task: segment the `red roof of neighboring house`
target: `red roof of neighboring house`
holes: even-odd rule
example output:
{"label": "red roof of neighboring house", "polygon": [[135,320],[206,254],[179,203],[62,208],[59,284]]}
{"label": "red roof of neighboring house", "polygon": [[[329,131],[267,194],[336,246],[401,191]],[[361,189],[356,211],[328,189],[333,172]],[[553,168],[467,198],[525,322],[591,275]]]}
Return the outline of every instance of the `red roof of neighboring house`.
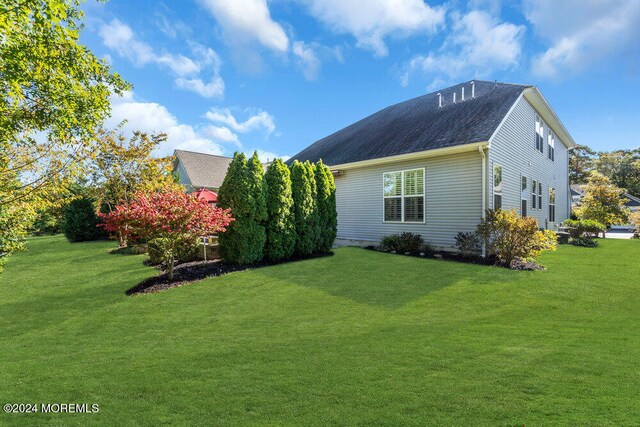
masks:
{"label": "red roof of neighboring house", "polygon": [[209,203],[216,203],[217,201],[217,193],[211,191],[205,188],[202,188],[194,193],[197,199],[201,200],[203,199],[207,201]]}

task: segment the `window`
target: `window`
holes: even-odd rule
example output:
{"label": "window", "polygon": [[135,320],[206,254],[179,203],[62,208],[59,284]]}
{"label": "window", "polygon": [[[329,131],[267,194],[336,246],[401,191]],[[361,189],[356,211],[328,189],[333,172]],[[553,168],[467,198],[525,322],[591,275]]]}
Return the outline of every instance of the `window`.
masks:
{"label": "window", "polygon": [[543,153],[544,147],[544,124],[541,118],[536,114],[535,133],[535,148],[541,153]]}
{"label": "window", "polygon": [[502,182],[503,184],[502,168],[500,165],[494,164],[493,171],[493,193],[494,197],[493,210],[502,209]]}
{"label": "window", "polygon": [[549,188],[549,222],[555,222],[555,189],[553,188]]}
{"label": "window", "polygon": [[527,179],[524,175],[521,178],[521,213],[522,217],[526,217],[527,215],[527,197],[526,193],[527,187]]}
{"label": "window", "polygon": [[555,135],[550,130],[548,133],[548,158],[553,161],[555,160]]}
{"label": "window", "polygon": [[538,182],[538,210],[542,210],[542,198],[543,200],[542,191],[542,184],[539,180]]}
{"label": "window", "polygon": [[537,209],[537,182],[536,180],[532,180],[532,193],[531,191],[532,197],[532,209],[535,210]]}
{"label": "window", "polygon": [[424,222],[424,168],[404,171],[388,172],[383,174],[384,222]]}

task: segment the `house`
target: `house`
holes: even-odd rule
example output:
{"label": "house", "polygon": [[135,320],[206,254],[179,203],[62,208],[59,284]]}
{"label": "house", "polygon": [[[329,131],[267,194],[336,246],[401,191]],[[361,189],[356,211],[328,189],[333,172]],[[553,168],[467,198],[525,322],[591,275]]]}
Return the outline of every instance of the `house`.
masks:
{"label": "house", "polygon": [[385,235],[407,231],[419,234],[434,247],[451,250],[455,248],[456,233],[474,231],[487,208],[517,209],[521,214],[536,218],[540,227],[553,229],[570,215],[571,204],[568,176],[568,153],[576,143],[536,86],[480,81],[470,81],[390,106],[312,144],[291,159],[315,161],[321,159],[330,166],[335,177],[338,218],[338,242],[376,243]]}
{"label": "house", "polygon": [[188,192],[192,192],[202,189],[206,189],[214,192],[218,191],[226,175],[227,169],[233,158],[183,150],[174,150],[174,173],[177,174],[179,183],[185,186]]}

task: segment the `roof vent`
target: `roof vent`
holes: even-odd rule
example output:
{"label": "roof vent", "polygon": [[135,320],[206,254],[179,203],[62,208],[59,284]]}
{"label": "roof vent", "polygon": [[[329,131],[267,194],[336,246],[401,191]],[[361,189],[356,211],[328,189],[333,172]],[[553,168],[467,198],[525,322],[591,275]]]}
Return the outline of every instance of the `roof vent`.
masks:
{"label": "roof vent", "polygon": [[442,108],[442,97],[441,93],[436,94],[438,95],[439,99],[439,108]]}
{"label": "roof vent", "polygon": [[465,89],[466,88],[462,87],[461,92],[461,101],[465,101]]}
{"label": "roof vent", "polygon": [[455,91],[453,94],[453,102],[455,105],[456,101],[456,97],[457,93]]}
{"label": "roof vent", "polygon": [[471,98],[474,99],[475,97],[475,82],[473,81],[471,81]]}

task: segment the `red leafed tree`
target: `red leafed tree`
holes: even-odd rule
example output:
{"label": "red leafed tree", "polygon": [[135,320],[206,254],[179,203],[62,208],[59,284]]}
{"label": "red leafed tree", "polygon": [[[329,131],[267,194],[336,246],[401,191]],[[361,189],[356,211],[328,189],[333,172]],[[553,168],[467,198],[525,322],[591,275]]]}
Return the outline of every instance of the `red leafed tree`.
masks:
{"label": "red leafed tree", "polygon": [[116,234],[118,238],[120,248],[124,248],[128,245],[128,241],[131,234],[131,226],[134,216],[130,207],[129,204],[115,206],[117,207],[107,214],[98,213],[103,222],[101,225],[107,232]]}
{"label": "red leafed tree", "polygon": [[105,223],[105,228],[126,237],[133,235],[138,236],[148,241],[153,239],[161,254],[162,260],[166,263],[169,280],[173,280],[173,271],[176,253],[180,246],[192,241],[200,236],[206,236],[223,232],[233,219],[229,209],[221,209],[208,204],[205,200],[198,200],[195,196],[176,190],[169,189],[164,191],[148,193],[137,193],[129,204],[117,207],[113,212],[103,216]]}

